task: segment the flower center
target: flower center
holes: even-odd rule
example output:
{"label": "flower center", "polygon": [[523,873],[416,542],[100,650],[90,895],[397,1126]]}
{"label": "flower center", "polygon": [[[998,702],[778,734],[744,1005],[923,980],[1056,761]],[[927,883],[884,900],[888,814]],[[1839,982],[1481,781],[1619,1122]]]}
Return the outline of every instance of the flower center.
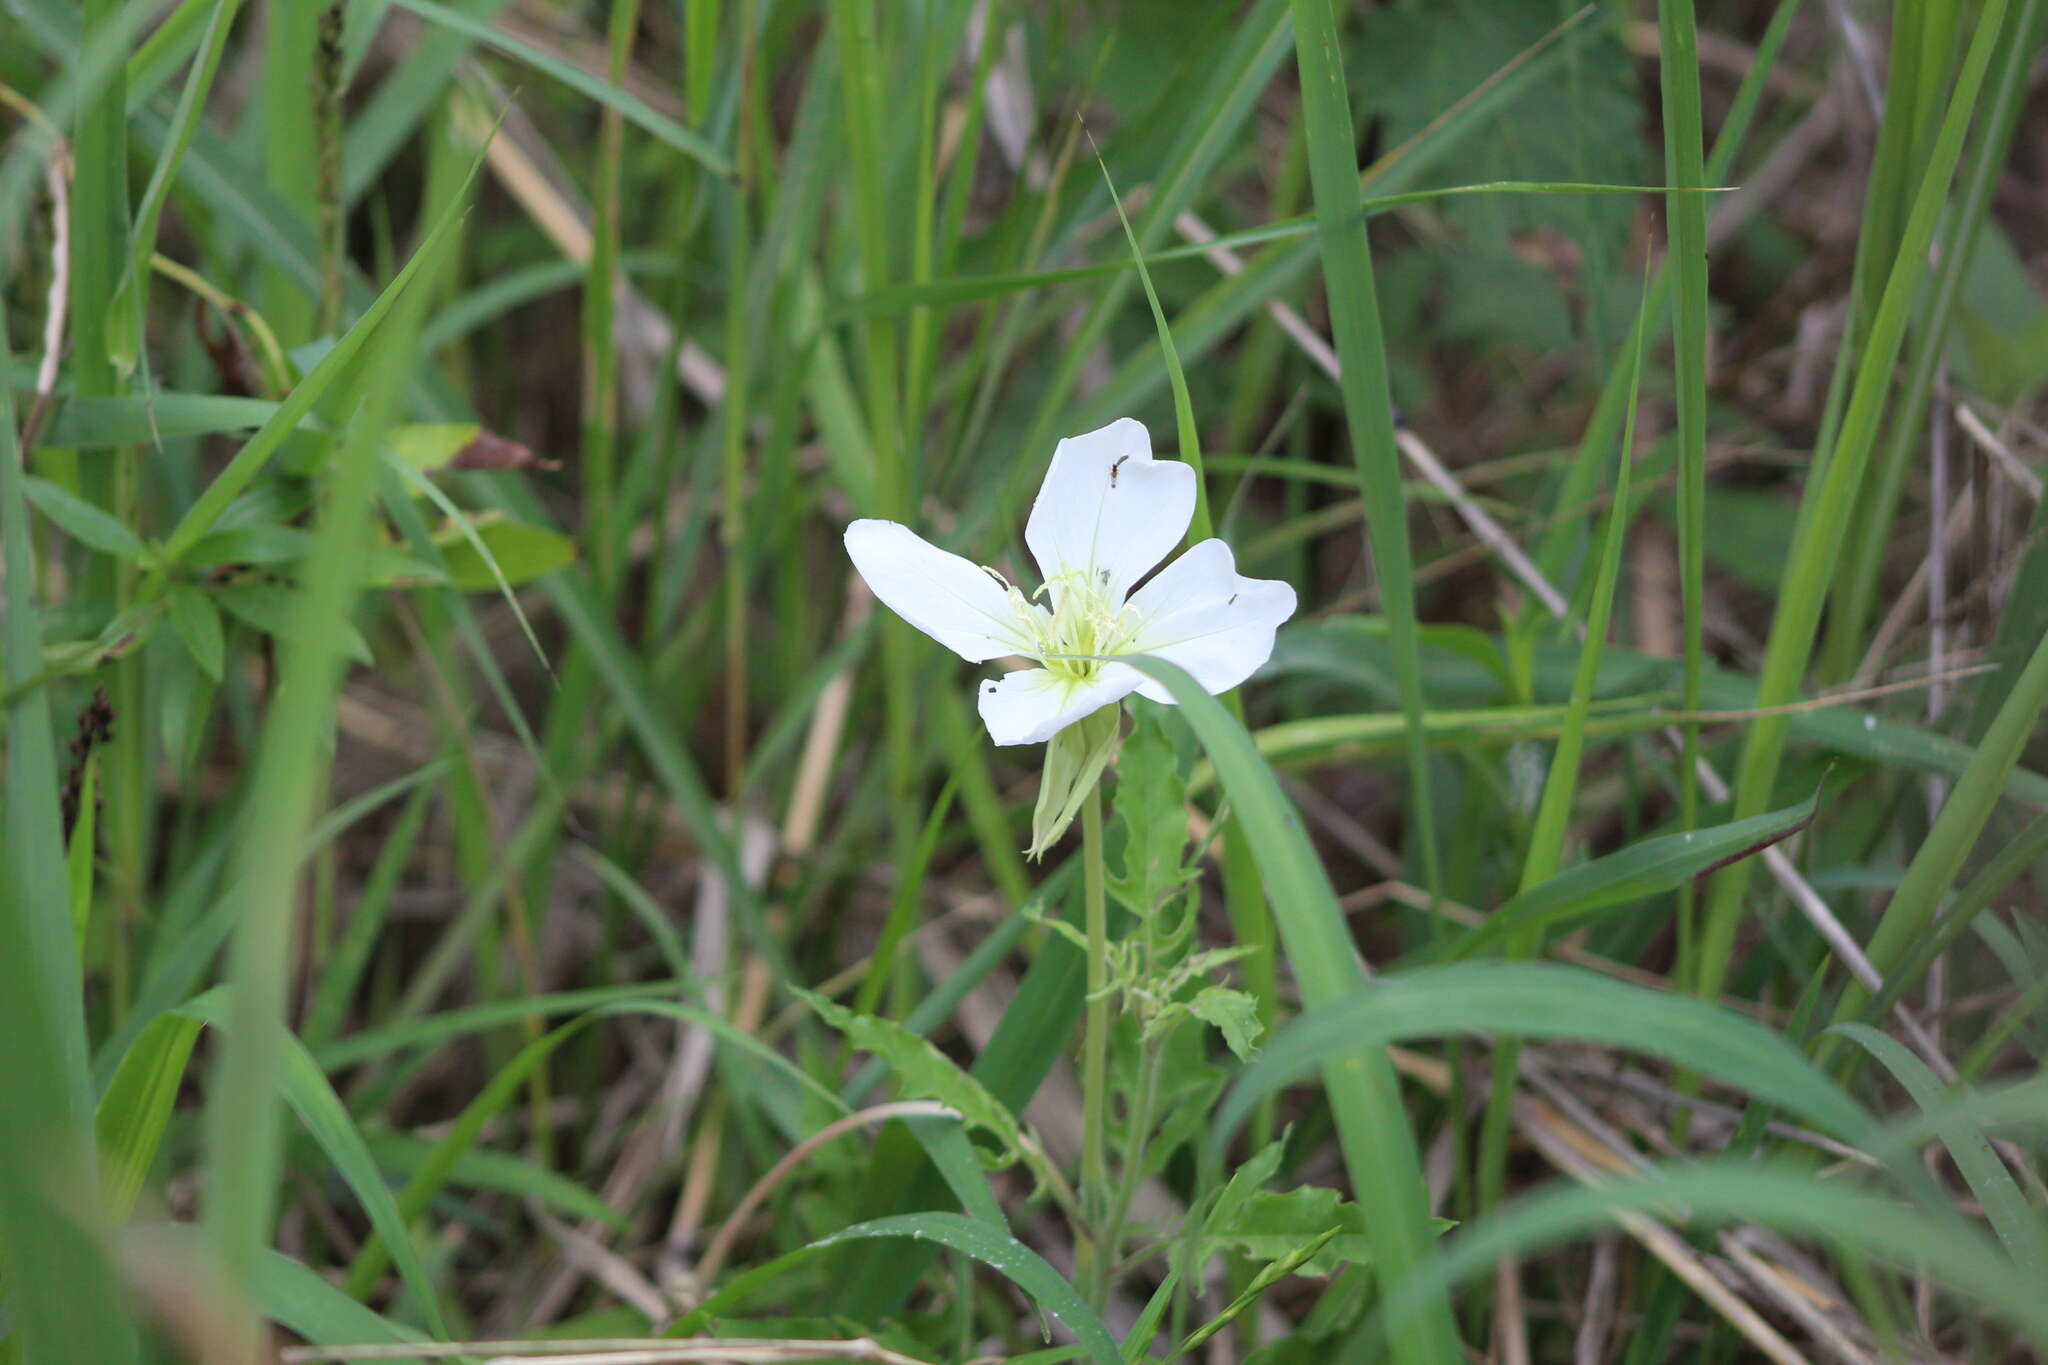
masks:
{"label": "flower center", "polygon": [[[1031,599],[999,576],[1033,647],[1030,652],[1051,673],[1077,683],[1091,682],[1102,672],[1103,664],[1100,658],[1076,657],[1110,655],[1125,651],[1134,639],[1140,624],[1138,613],[1109,594],[1104,583],[1082,571],[1069,571],[1048,580]],[[1051,610],[1036,603],[1036,597],[1050,600]]]}

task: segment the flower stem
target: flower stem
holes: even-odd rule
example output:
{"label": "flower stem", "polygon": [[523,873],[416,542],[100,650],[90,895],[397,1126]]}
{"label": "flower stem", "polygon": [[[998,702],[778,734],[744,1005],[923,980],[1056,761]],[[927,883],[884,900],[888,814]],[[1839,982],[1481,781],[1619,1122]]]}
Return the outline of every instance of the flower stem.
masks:
{"label": "flower stem", "polygon": [[[1090,792],[1082,808],[1085,921],[1087,944],[1087,989],[1083,1044],[1083,1141],[1080,1198],[1093,1235],[1100,1235],[1110,1193],[1106,1158],[1107,1072],[1110,1019],[1107,985],[1108,965],[1107,923],[1100,790]],[[1093,1248],[1093,1274],[1087,1277],[1095,1286],[1098,1298],[1106,1288],[1107,1270],[1114,1257],[1114,1248],[1098,1245]]]}
{"label": "flower stem", "polygon": [[1107,1290],[1121,1257],[1124,1232],[1137,1188],[1144,1169],[1144,1160],[1156,1109],[1163,1049],[1160,1042],[1145,1043],[1140,1068],[1141,1079],[1130,1118],[1126,1151],[1122,1154],[1121,1173],[1099,1232],[1100,1254],[1097,1270],[1100,1287],[1096,1299],[1107,1302]]}

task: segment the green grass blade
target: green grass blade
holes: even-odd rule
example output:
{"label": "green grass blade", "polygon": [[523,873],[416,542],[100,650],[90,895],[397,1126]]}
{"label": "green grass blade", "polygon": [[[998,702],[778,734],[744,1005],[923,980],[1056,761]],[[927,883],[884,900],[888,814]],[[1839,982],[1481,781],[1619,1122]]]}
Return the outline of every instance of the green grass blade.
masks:
{"label": "green grass blade", "polygon": [[[1202,114],[1190,120],[1179,115],[1156,162],[1147,165],[1153,187],[1134,229],[1141,249],[1149,252],[1165,237],[1177,215],[1191,205],[1205,178],[1226,150],[1228,136],[1249,116],[1257,98],[1286,54],[1289,17],[1283,0],[1260,0],[1227,35],[1219,35],[1222,48],[1193,105]],[[1095,295],[1088,311],[1061,354],[1056,369],[1044,389],[1022,442],[1019,468],[1033,468],[1057,434],[1088,429],[1069,402],[1088,355],[1103,338],[1128,295],[1129,277],[1120,275]],[[1181,358],[1189,359],[1196,353],[1183,329],[1173,327]],[[1000,491],[1005,507],[1015,499],[1018,481],[1014,475]],[[1107,400],[1098,392],[1081,409],[1092,418]],[[1114,416],[1127,414],[1136,403],[1120,398]],[[1149,368],[1161,364],[1148,354],[1144,361]]]}
{"label": "green grass blade", "polygon": [[[448,1175],[448,1185],[508,1194],[521,1199],[531,1199],[565,1214],[624,1231],[628,1222],[627,1217],[584,1186],[528,1160],[498,1152],[471,1150],[453,1163]],[[399,1133],[365,1134],[366,1145],[382,1169],[405,1178],[420,1169],[435,1145],[426,1140]]]}
{"label": "green grass blade", "polygon": [[307,373],[194,502],[164,542],[164,558],[174,564],[208,532],[339,380],[356,370],[356,364],[423,271],[431,264],[461,214],[452,212],[435,223],[409,261],[312,370]]}
{"label": "green grass blade", "polygon": [[[446,1336],[435,1285],[384,1178],[347,1109],[309,1052],[293,1036],[277,1035],[278,1055],[274,1072],[278,1091],[357,1197],[376,1234],[395,1249],[392,1257],[400,1276],[436,1335]],[[223,989],[218,988],[182,1006],[179,1015],[225,1030],[231,1043],[243,1008]],[[250,1257],[246,1283],[254,1285],[267,1248],[257,1247]]]}
{"label": "green grass blade", "polygon": [[[408,49],[404,63],[380,82],[365,107],[350,120],[343,139],[343,200],[355,205],[388,167],[408,139],[412,137],[446,99],[455,70],[476,41],[469,35],[444,26],[435,26],[418,35]],[[460,0],[455,9],[479,25],[488,23],[508,0]]]}
{"label": "green grass blade", "polygon": [[[1631,375],[1630,398],[1617,464],[1614,498],[1579,657],[1566,710],[1564,724],[1546,779],[1522,872],[1520,887],[1525,893],[1552,877],[1562,864],[1573,801],[1576,794],[1587,719],[1606,646],[1632,505],[1629,492],[1634,456],[1635,417],[1642,356],[1642,331],[1638,328]],[[1686,666],[1686,710],[1699,709],[1699,676],[1689,648]]]}
{"label": "green grass blade", "polygon": [[[1926,931],[1997,804],[2008,777],[2024,751],[2048,698],[2048,636],[2044,636],[2005,700],[1901,879],[1868,945],[1869,958],[1880,974],[1890,974]],[[1850,983],[1837,1007],[1836,1023],[1853,1018],[1868,996],[1857,983]]]}
{"label": "green grass blade", "polygon": [[196,1020],[172,1014],[158,1017],[137,1038],[122,1059],[112,1081],[98,1103],[95,1118],[96,1135],[108,1182],[104,1191],[111,1220],[126,1221],[150,1173],[184,1079],[186,1066],[202,1025]]}
{"label": "green grass blade", "polygon": [[1536,934],[1604,910],[1683,888],[1696,878],[1797,834],[1814,820],[1819,793],[1806,802],[1764,815],[1641,841],[1627,849],[1572,867],[1516,895],[1498,908],[1484,925],[1455,942],[1452,956],[1464,959],[1526,934]]}
{"label": "green grass blade", "polygon": [[1002,1228],[955,1213],[927,1212],[877,1219],[851,1226],[740,1276],[707,1299],[671,1329],[675,1335],[696,1332],[713,1314],[724,1314],[760,1285],[773,1283],[793,1267],[840,1246],[872,1240],[904,1240],[948,1248],[998,1270],[1044,1311],[1060,1319],[1079,1340],[1087,1357],[1098,1365],[1121,1365],[1122,1355],[1099,1318],[1067,1281],[1045,1261]]}
{"label": "green grass blade", "polygon": [[495,29],[458,10],[427,0],[392,0],[395,5],[462,36],[495,49],[555,79],[604,106],[684,154],[715,175],[728,176],[734,171],[730,160],[704,138],[663,115],[623,89],[605,84],[579,69]]}
{"label": "green grass blade", "polygon": [[2039,815],[2009,841],[1955,896],[1932,931],[1922,936],[1888,976],[1885,988],[1869,1003],[1866,1018],[1889,1012],[1934,959],[1949,949],[1978,919],[1996,897],[2048,853],[2048,814]]}
{"label": "green grass blade", "polygon": [[[1041,270],[951,277],[864,291],[833,302],[827,315],[833,322],[935,305],[979,302],[1055,285],[1107,278],[1165,263],[1206,257],[1219,249],[1240,250],[1247,247],[1302,240],[1316,235],[1318,223],[1311,214],[1221,234],[1202,242],[1122,254],[1117,259],[1088,265]],[[1502,180],[1362,197],[1363,213],[1367,219],[1405,207],[1473,195],[1548,195],[1637,196],[1648,193],[1677,193],[1669,187],[1591,183]]]}
{"label": "green grass blade", "polygon": [[[993,1035],[970,1069],[970,1074],[1007,1107],[1021,1114],[1061,1056],[1064,1041],[1072,1037],[1082,1015],[1085,963],[1081,950],[1061,935],[1047,934]],[[860,1263],[836,1298],[839,1310],[869,1321],[893,1314],[937,1252],[933,1248]],[[898,1166],[877,1164],[873,1183],[895,1198],[895,1207],[912,1211],[931,1208],[945,1197],[946,1183],[920,1163],[914,1175]],[[959,987],[950,982],[907,1023],[915,1031],[929,1030],[957,1007]],[[1078,858],[1050,880],[1065,879],[1070,924],[1079,922]],[[993,956],[983,963],[983,970],[994,967]]]}
{"label": "green grass blade", "polygon": [[[0,1248],[6,1248],[15,1327],[26,1365],[52,1365],[81,1357],[120,1363],[134,1358],[134,1343],[120,1314],[106,1310],[114,1298],[113,1284],[91,1231],[78,1222],[78,1209],[93,1207],[85,1024],[58,796],[59,786],[48,694],[40,688],[23,691],[6,702],[0,870],[10,891],[0,898],[0,957],[14,978],[0,994],[0,1096],[6,1096],[6,1119],[0,1123]],[[4,637],[4,676],[9,683],[41,670],[41,619],[13,401],[4,309],[0,309],[0,546],[8,589]]]}
{"label": "green grass blade", "polygon": [[[1542,892],[1561,866],[1579,778],[1588,715],[1608,633],[1632,505],[1628,495],[1634,456],[1634,436],[1644,328],[1636,328],[1629,403],[1618,459],[1614,498],[1579,657],[1559,739],[1552,755],[1523,864],[1519,900]],[[1519,1040],[1502,1039],[1494,1050],[1491,1094],[1482,1124],[1477,1159],[1479,1208],[1489,1209],[1498,1203],[1505,1178],[1507,1143],[1520,1062]],[[1489,921],[1487,928],[1504,927],[1511,956],[1526,957],[1538,946],[1538,934],[1513,930],[1512,901]],[[1687,686],[1698,695],[1697,660],[1687,657]]]}
{"label": "green grass blade", "polygon": [[[1684,644],[1683,708],[1699,710],[1703,668],[1706,501],[1706,410],[1708,273],[1705,202],[1697,192],[1706,186],[1697,31],[1692,0],[1659,0],[1659,51],[1667,181],[1674,187],[1666,202],[1668,251],[1676,272],[1677,304],[1673,317],[1673,353],[1678,442],[1677,514]],[[1689,829],[1697,820],[1699,725],[1690,721],[1681,727],[1684,736],[1679,775],[1682,823]]]}
{"label": "green grass blade", "polygon": [[125,264],[110,301],[107,328],[109,353],[117,370],[124,375],[134,370],[146,330],[146,298],[160,217],[214,81],[239,0],[216,0],[203,38],[204,47],[187,80],[171,122],[170,133],[160,153],[136,212]]}
{"label": "green grass blade", "polygon": [[[291,1079],[303,1049],[284,1029],[285,977],[300,868],[297,851],[326,791],[326,745],[344,662],[347,620],[355,601],[387,423],[410,364],[417,309],[412,307],[380,333],[359,374],[356,413],[331,465],[331,480],[297,598],[299,632],[285,644],[278,698],[268,714],[251,781],[251,810],[260,816],[239,832],[237,922],[231,957],[229,1027],[208,1109],[209,1229],[230,1279],[248,1285],[271,1235],[284,1152],[276,1100],[280,1079]],[[458,214],[453,205],[431,228],[405,274],[424,271],[440,261],[439,247]],[[417,1272],[407,1278],[434,1314],[431,1285]],[[395,304],[404,286],[396,281],[380,301]],[[206,491],[213,496],[229,478],[226,471]],[[255,440],[235,458],[243,464]]]}
{"label": "green grass blade", "polygon": [[1579,968],[1547,963],[1470,962],[1394,973],[1308,1011],[1285,1026],[1241,1073],[1212,1123],[1211,1143],[1220,1148],[1264,1097],[1311,1074],[1335,1052],[1449,1036],[1477,1034],[1591,1041],[1668,1059],[1777,1105],[1849,1143],[1870,1142],[1878,1127],[1874,1117],[1779,1034],[1759,1022],[1710,1003],[1628,984]]}
{"label": "green grass blade", "polygon": [[[2033,1209],[1981,1130],[1965,1123],[1943,1122],[1939,1130],[1941,1139],[2011,1257],[2037,1282],[2048,1282],[2048,1240],[2041,1215]],[[1928,1066],[1897,1041],[1865,1025],[1850,1023],[1836,1026],[1835,1031],[1853,1040],[1884,1065],[1923,1113],[1933,1111],[1941,1100],[1940,1085]]]}
{"label": "green grass blade", "polygon": [[[1986,70],[1998,44],[2006,0],[1990,0],[1984,9],[1906,225],[1905,235],[1871,327],[1837,437],[1802,504],[1799,530],[1789,556],[1759,680],[1758,703],[1769,708],[1793,698],[1810,657],[1826,596],[1867,465],[1926,258]],[[1726,974],[1750,872],[1745,864],[1718,873],[1708,890],[1700,943],[1698,988],[1701,995],[1716,995]],[[1753,722],[1747,733],[1734,787],[1737,817],[1763,810],[1775,782],[1788,728],[1783,715],[1766,715]]]}
{"label": "green grass blade", "polygon": [[383,846],[359,894],[339,943],[322,945],[320,978],[301,1028],[301,1036],[309,1047],[316,1050],[338,1034],[343,1018],[354,997],[382,927],[391,899],[424,825],[435,790],[430,783],[416,787]]}
{"label": "green grass blade", "polygon": [[1492,1266],[1503,1255],[1527,1254],[1611,1226],[1616,1212],[1633,1211],[1655,1216],[1683,1206],[1689,1226],[1704,1227],[1734,1222],[1756,1222],[1789,1234],[1811,1236],[1871,1254],[1898,1266],[1928,1269],[1941,1281],[2020,1328],[2038,1344],[2048,1343],[2048,1305],[2037,1284],[1978,1236],[1875,1195],[1741,1158],[1693,1167],[1659,1168],[1645,1176],[1592,1187],[1559,1188],[1533,1197],[1451,1239],[1440,1256],[1398,1289],[1385,1315],[1397,1325],[1412,1309]]}
{"label": "green grass blade", "polygon": [[[1351,110],[1333,0],[1293,0],[1302,103],[1329,310],[1341,370],[1340,387],[1381,597],[1390,625],[1406,726],[1410,816],[1428,887],[1434,892],[1441,882],[1423,717],[1427,707],[1419,658],[1411,555],[1384,349],[1368,238],[1355,226],[1363,209]],[[1401,1354],[1440,1355],[1449,1347],[1447,1317],[1405,1345]]]}
{"label": "green grass blade", "polygon": [[[1706,184],[1724,182],[1743,147],[1801,0],[1779,0],[1720,127],[1705,172]],[[1583,505],[1593,488],[1599,462],[1620,423],[1631,384],[1623,364],[1614,364],[1565,477],[1559,481],[1553,507],[1563,511]],[[1558,518],[1540,538],[1535,558],[1545,574],[1570,592],[1574,577],[1569,562],[1579,529],[1576,519]],[[1655,329],[1669,300],[1672,282],[1668,260],[1657,268],[1627,349],[1631,355],[1640,336]]]}
{"label": "green grass blade", "polygon": [[2041,0],[2023,0],[2007,21],[2010,32],[1977,140],[1969,150],[1952,226],[1944,235],[1929,302],[1913,334],[1890,436],[1878,460],[1837,579],[1826,644],[1829,677],[1848,678],[1869,634],[1870,619],[1877,605],[1884,557],[1895,542],[1894,529],[1899,501],[1915,457],[1924,447],[1928,407],[1940,364],[1950,353],[1951,329],[1988,212],[1990,197],[2005,164],[2026,98],[2027,76],[2048,8]]}
{"label": "green grass blade", "polygon": [[[694,1007],[668,1001],[616,1002],[595,1009],[531,1041],[494,1075],[416,1167],[393,1208],[398,1229],[421,1216],[455,1171],[458,1162],[475,1147],[487,1123],[506,1107],[548,1057],[592,1023],[627,1013],[669,1018],[711,1031],[723,1043],[770,1067],[836,1115],[845,1111],[837,1097],[781,1056],[726,1019]],[[403,1252],[409,1242],[384,1235],[367,1241],[349,1269],[345,1284],[351,1296],[362,1298],[394,1254],[393,1246]],[[499,1022],[534,1017],[539,1001],[526,1001],[526,1013],[504,1017]],[[380,1038],[379,1051],[390,1045]]]}

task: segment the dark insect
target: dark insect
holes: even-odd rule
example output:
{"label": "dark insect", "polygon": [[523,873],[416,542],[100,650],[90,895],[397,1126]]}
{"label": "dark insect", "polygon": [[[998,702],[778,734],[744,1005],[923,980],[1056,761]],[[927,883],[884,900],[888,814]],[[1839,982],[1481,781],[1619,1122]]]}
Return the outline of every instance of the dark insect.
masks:
{"label": "dark insect", "polygon": [[1117,459],[1109,469],[1109,480],[1111,487],[1116,487],[1119,468],[1131,457],[1127,455]]}
{"label": "dark insect", "polygon": [[1233,593],[1228,600],[1227,605],[1234,605],[1234,604],[1238,598],[1238,593]]}
{"label": "dark insect", "polygon": [[90,701],[79,715],[76,734],[70,746],[70,764],[60,799],[62,824],[67,843],[79,815],[86,764],[95,749],[105,744],[111,737],[114,719],[114,711],[103,687],[96,689]]}

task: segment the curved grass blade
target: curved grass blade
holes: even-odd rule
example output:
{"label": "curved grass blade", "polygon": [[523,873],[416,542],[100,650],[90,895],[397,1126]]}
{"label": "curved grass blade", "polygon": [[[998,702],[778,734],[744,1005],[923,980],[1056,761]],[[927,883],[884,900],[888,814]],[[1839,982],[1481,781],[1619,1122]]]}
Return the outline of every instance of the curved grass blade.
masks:
{"label": "curved grass blade", "polygon": [[460,208],[483,160],[479,155],[450,208],[432,226],[406,264],[312,370],[307,373],[187,510],[165,542],[164,559],[174,563],[209,531],[282,446],[289,435],[344,374],[352,372],[370,341],[381,333],[385,322],[422,272],[439,257],[440,248],[463,215]]}
{"label": "curved grass blade", "polygon": [[[180,925],[175,935],[154,946],[140,988],[127,1014],[94,1053],[93,1072],[96,1082],[106,1084],[136,1037],[157,1018],[173,1010],[191,993],[232,930],[239,907],[240,888],[231,887],[222,895],[211,898],[211,908],[188,924]],[[374,789],[332,811],[308,835],[302,846],[303,857],[311,857],[359,820],[407,792],[446,773],[447,761],[438,761]],[[219,841],[192,871],[196,883],[188,899],[195,904],[204,901],[226,857],[227,844]]]}
{"label": "curved grass blade", "polygon": [[[1659,1168],[1645,1177],[1596,1186],[1555,1189],[1523,1201],[1449,1239],[1441,1255],[1393,1290],[1381,1313],[1389,1327],[1454,1286],[1491,1267],[1504,1255],[1528,1254],[1609,1225],[1618,1212],[1658,1214],[1683,1206],[1689,1227],[1750,1220],[1786,1233],[1823,1238],[1903,1267],[1921,1268],[2026,1332],[2038,1344],[2048,1344],[2048,1300],[2040,1292],[2040,1284],[1966,1229],[1912,1211],[1891,1201],[1801,1173],[1765,1166],[1743,1157],[1695,1167]],[[1373,1321],[1361,1333],[1373,1332],[1380,1324]]]}
{"label": "curved grass blade", "polygon": [[[390,1259],[436,1335],[446,1337],[436,1287],[381,1172],[344,1105],[304,1045],[279,1026],[275,1035],[281,1063],[277,1076],[282,1094],[357,1198],[379,1239],[393,1248]],[[228,1032],[237,1025],[228,989],[222,986],[188,1002],[175,1013]],[[260,1247],[251,1262],[250,1279],[255,1280],[257,1264],[267,1253]]]}
{"label": "curved grass blade", "polygon": [[[4,719],[7,762],[0,776],[0,870],[8,890],[0,899],[0,957],[12,978],[0,994],[0,1095],[7,1096],[0,1147],[0,1243],[35,1248],[36,1255],[9,1258],[14,1336],[28,1365],[84,1358],[119,1362],[134,1359],[133,1339],[119,1314],[106,1309],[115,1296],[111,1277],[93,1238],[74,1216],[73,1207],[91,1207],[91,1187],[77,1188],[77,1175],[91,1171],[86,1028],[58,794],[59,783],[48,693],[33,688],[7,698]],[[0,550],[9,587],[0,650],[0,685],[27,679],[41,669],[42,623],[13,400],[4,303],[0,303]]]}
{"label": "curved grass blade", "polygon": [[102,1191],[111,1221],[122,1222],[129,1216],[153,1165],[179,1091],[202,1022],[185,1016],[163,1015],[154,1020],[127,1050],[95,1112],[95,1131],[107,1179]]}
{"label": "curved grass blade", "polygon": [[253,431],[276,414],[279,404],[267,400],[229,396],[166,392],[145,396],[73,397],[62,400],[39,437],[39,444],[80,449],[106,449],[215,433]]}
{"label": "curved grass blade", "polygon": [[1702,830],[1681,832],[1640,842],[1624,850],[1571,868],[1506,901],[1483,925],[1452,944],[1447,956],[1462,960],[1521,934],[1536,934],[1610,908],[1683,887],[1688,882],[1787,839],[1805,829],[1816,816],[1819,792],[1800,805]]}
{"label": "curved grass blade", "polygon": [[[535,1069],[563,1044],[596,1021],[623,1014],[643,1014],[679,1020],[710,1031],[724,1043],[771,1067],[836,1116],[847,1112],[838,1097],[779,1054],[730,1021],[712,1013],[672,1001],[604,1004],[533,1040],[494,1073],[490,1081],[421,1160],[394,1207],[400,1229],[422,1214],[453,1174],[457,1162],[474,1147],[488,1122],[514,1099]],[[387,1262],[404,1249],[402,1243],[395,1247],[380,1225],[377,1235],[366,1242],[349,1269],[345,1283],[352,1296],[363,1297]],[[536,1001],[494,1002],[522,1008],[494,1023],[536,1017]]]}
{"label": "curved grass blade", "polygon": [[1094,1365],[1122,1365],[1122,1354],[1095,1312],[1054,1268],[1002,1228],[953,1212],[924,1212],[881,1218],[849,1227],[736,1277],[668,1329],[671,1336],[691,1335],[711,1318],[724,1313],[764,1285],[773,1284],[789,1270],[833,1248],[871,1239],[904,1240],[948,1248],[988,1265],[1009,1279],[1044,1311],[1061,1320],[1071,1330]]}
{"label": "curved grass blade", "polygon": [[[1867,947],[1872,963],[1881,974],[1888,974],[1926,931],[1992,813],[2048,701],[2048,636],[2044,636],[2003,702],[1898,885]],[[1837,1007],[1836,1021],[1847,1021],[1867,998],[1867,993],[1852,982]]]}
{"label": "curved grass blade", "polygon": [[1873,1116],[1776,1032],[1717,1005],[1629,985],[1586,970],[1547,963],[1483,962],[1426,967],[1381,978],[1370,986],[1308,1011],[1282,1028],[1244,1070],[1218,1110],[1210,1132],[1217,1151],[1264,1097],[1304,1077],[1335,1053],[1411,1040],[1474,1033],[1592,1040],[1665,1058],[1776,1104],[1854,1145],[1871,1142],[1878,1128]]}
{"label": "curved grass blade", "polygon": [[[2034,1211],[1981,1130],[1963,1122],[1941,1121],[1936,1131],[2012,1258],[2039,1283],[2048,1284],[2048,1247],[2040,1214]],[[1925,1063],[1894,1039],[1866,1025],[1845,1022],[1831,1030],[1853,1040],[1883,1064],[1923,1113],[1932,1113],[1942,1100],[1940,1083]]]}
{"label": "curved grass blade", "polygon": [[[1202,241],[1164,248],[1089,265],[1034,271],[957,276],[872,290],[839,300],[828,307],[826,324],[925,306],[980,302],[1041,288],[1120,275],[1125,272],[1178,261],[1205,258],[1220,249],[1233,250],[1312,237],[1319,228],[1313,215],[1302,215],[1224,234]],[[1502,180],[1362,197],[1362,216],[1368,218],[1413,205],[1457,197],[1500,194],[1626,196],[1680,192],[1669,186],[1644,186],[1583,182]],[[1722,187],[1709,187],[1699,194],[1725,193]]]}
{"label": "curved grass blade", "polygon": [[[628,1228],[629,1218],[579,1183],[535,1163],[510,1154],[474,1148],[456,1159],[449,1173],[447,1185],[507,1193],[521,1199],[532,1199],[574,1217],[600,1223],[622,1232]],[[364,1138],[371,1153],[383,1168],[397,1176],[408,1177],[422,1166],[434,1143],[402,1133],[371,1133]]]}
{"label": "curved grass blade", "polygon": [[207,93],[211,90],[240,0],[216,0],[203,40],[203,49],[186,82],[130,231],[126,261],[112,295],[106,326],[108,354],[118,372],[124,376],[135,370],[144,334],[147,291],[161,214],[199,121]]}
{"label": "curved grass blade", "polygon": [[692,159],[712,173],[724,177],[734,174],[731,161],[702,137],[665,116],[625,90],[607,84],[574,67],[454,9],[426,0],[392,0],[393,4],[435,24],[496,49],[548,75],[611,110]]}
{"label": "curved grass blade", "polygon": [[[1427,704],[1422,682],[1410,547],[1388,375],[1369,240],[1358,227],[1363,194],[1354,148],[1354,129],[1333,0],[1293,0],[1302,111],[1333,339],[1341,368],[1339,384],[1382,601],[1389,621],[1405,726],[1409,809],[1427,888],[1435,895],[1441,886],[1423,719]],[[1451,1345],[1447,1312],[1426,1332],[1397,1350],[1397,1358],[1443,1358]]]}

